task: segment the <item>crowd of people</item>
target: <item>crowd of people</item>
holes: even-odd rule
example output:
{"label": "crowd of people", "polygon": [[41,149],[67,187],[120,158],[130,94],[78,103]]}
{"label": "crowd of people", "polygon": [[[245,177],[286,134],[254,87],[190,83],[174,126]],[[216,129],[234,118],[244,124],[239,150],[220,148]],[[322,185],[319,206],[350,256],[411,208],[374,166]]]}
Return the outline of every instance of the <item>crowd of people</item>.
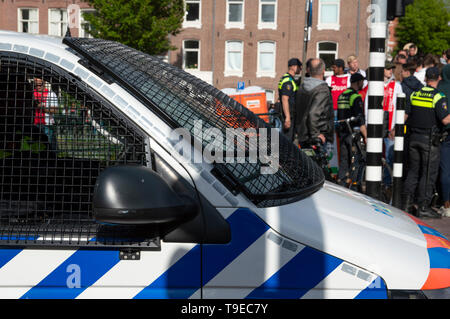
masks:
{"label": "crowd of people", "polygon": [[[384,153],[388,165],[393,166],[395,130],[398,97],[405,95],[405,125],[402,203],[402,209],[419,217],[438,218],[450,215],[450,113],[448,109],[448,100],[450,96],[450,49],[443,52],[441,56],[421,53],[415,44],[410,43],[400,50],[392,60],[386,60],[384,68],[384,99],[380,100],[375,99],[370,103],[381,103],[384,111],[383,127]],[[346,62],[342,59],[334,60],[331,67],[333,72],[332,76],[325,77],[326,64],[321,58],[310,58],[306,63],[306,72],[303,79],[299,78],[303,65],[299,59],[293,58],[288,61],[288,71],[280,80],[278,88],[280,109],[282,114],[283,130],[286,137],[303,148],[308,147],[315,143],[323,144],[338,142],[340,150],[337,183],[348,186],[351,151],[351,134],[345,125],[334,125],[351,118],[353,127],[358,127],[367,144],[368,90],[370,85],[368,78],[369,69],[365,71],[360,69],[357,56],[349,56]],[[441,206],[438,211],[432,208],[432,198],[437,191],[440,196]],[[391,187],[389,176],[383,176],[384,186]]]}

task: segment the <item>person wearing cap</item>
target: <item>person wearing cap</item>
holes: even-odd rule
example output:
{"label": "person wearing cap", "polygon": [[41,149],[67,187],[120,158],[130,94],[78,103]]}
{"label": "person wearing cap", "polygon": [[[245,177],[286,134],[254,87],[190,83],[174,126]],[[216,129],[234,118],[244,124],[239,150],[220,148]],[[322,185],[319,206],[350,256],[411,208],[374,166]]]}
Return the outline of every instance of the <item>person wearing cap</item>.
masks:
{"label": "person wearing cap", "polygon": [[337,59],[333,61],[331,68],[332,68],[334,74],[326,79],[327,84],[331,88],[331,92],[333,101],[333,106],[334,110],[337,110],[338,106],[337,102],[338,98],[346,89],[350,87],[350,80],[351,74],[345,73],[345,61],[341,59]]}
{"label": "person wearing cap", "polygon": [[[363,88],[365,78],[360,73],[356,73],[351,76],[350,81],[351,83],[350,88],[346,89],[338,98],[338,108],[337,113],[338,120],[346,120],[351,118],[355,118],[349,123],[353,127],[358,125],[365,141],[367,140],[367,132],[365,124],[365,119],[363,111],[364,106],[362,98],[358,92]],[[346,187],[350,183],[349,174],[351,162],[352,140],[352,134],[345,123],[340,123],[338,130],[337,129],[340,142],[340,146],[339,167],[337,183]]]}
{"label": "person wearing cap", "polygon": [[293,141],[294,139],[295,127],[294,129],[295,115],[295,103],[296,93],[298,90],[298,86],[293,76],[300,74],[301,70],[302,64],[300,60],[296,58],[293,58],[288,61],[288,72],[280,79],[278,87],[279,99],[280,100],[283,114],[283,132],[289,140]]}
{"label": "person wearing cap", "polygon": [[[404,186],[402,209],[413,212],[412,211],[414,201],[419,207],[415,212],[416,217],[438,218],[442,217],[431,208],[431,201],[438,175],[440,159],[440,147],[441,131],[444,126],[450,124],[450,114],[448,110],[448,102],[446,96],[436,89],[440,80],[440,70],[436,67],[431,67],[426,70],[425,78],[426,82],[426,86],[411,95],[411,107],[410,114],[408,118],[409,132],[410,130],[408,153],[408,170]],[[417,200],[413,199],[415,194],[417,194]]]}

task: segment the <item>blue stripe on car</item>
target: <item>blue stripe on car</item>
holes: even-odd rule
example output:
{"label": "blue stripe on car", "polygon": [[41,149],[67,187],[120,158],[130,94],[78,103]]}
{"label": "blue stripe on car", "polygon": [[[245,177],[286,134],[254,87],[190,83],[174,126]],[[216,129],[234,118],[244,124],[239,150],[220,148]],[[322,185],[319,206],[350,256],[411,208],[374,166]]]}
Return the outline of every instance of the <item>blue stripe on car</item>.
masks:
{"label": "blue stripe on car", "polygon": [[450,269],[450,249],[438,247],[436,248],[429,248],[428,251],[429,256],[430,260],[430,268]]}
{"label": "blue stripe on car", "polygon": [[230,223],[231,233],[231,243],[220,245],[204,245],[203,249],[203,283],[206,284],[243,252],[270,228],[263,221],[249,209],[238,209],[226,220]]}
{"label": "blue stripe on car", "polygon": [[[238,209],[231,215],[227,219],[230,225],[231,231],[231,242],[224,245],[203,245],[203,282],[206,283],[213,278],[228,265],[262,235],[269,227],[258,217],[254,213],[247,209]],[[199,244],[190,251],[173,265],[157,279],[135,296],[136,299],[147,298],[188,298],[201,287],[201,275],[200,262],[202,258]]]}
{"label": "blue stripe on car", "polygon": [[447,238],[437,231],[429,227],[424,226],[422,225],[418,225],[418,226],[423,233],[426,234],[432,235],[443,238],[443,239],[447,239]]}
{"label": "blue stripe on car", "polygon": [[342,260],[313,249],[306,247],[293,258],[276,273],[263,284],[251,292],[246,298],[251,298],[296,299],[300,298],[319,283],[341,264]]}
{"label": "blue stripe on car", "polygon": [[358,294],[355,298],[356,299],[387,299],[387,288],[383,280],[379,277],[377,277],[369,286]]}
{"label": "blue stripe on car", "polygon": [[[92,285],[119,262],[119,251],[82,250],[78,250],[52,272],[37,285],[28,291],[21,299],[45,299],[49,298],[62,299],[71,299],[75,298],[87,288]],[[79,286],[78,288],[76,278],[79,274]]]}
{"label": "blue stripe on car", "polygon": [[200,288],[201,282],[201,273],[200,264],[201,256],[200,245],[197,245],[193,248],[151,284],[134,297],[136,299],[161,299],[165,298],[174,299],[183,299],[188,298],[196,291]]}
{"label": "blue stripe on car", "polygon": [[18,254],[23,250],[20,249],[1,249],[0,252],[0,268],[1,268],[5,265],[11,260]]}

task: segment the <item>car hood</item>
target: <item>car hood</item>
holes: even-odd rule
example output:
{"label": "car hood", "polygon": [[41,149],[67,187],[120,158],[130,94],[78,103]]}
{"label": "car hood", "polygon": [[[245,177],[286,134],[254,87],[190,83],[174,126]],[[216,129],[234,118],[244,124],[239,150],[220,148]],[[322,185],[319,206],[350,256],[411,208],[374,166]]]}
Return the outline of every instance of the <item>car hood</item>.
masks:
{"label": "car hood", "polygon": [[[434,279],[430,278],[433,269],[433,262],[430,251],[430,238],[437,240],[440,251],[440,263],[448,266],[450,259],[450,243],[440,234],[409,214],[362,194],[357,193],[336,185],[326,182],[322,189],[306,199],[288,205],[258,210],[258,215],[273,229],[285,236],[300,243],[322,251],[377,274],[384,279],[389,289],[434,289],[448,287],[448,275],[445,282]],[[430,285],[432,279],[434,284]]]}

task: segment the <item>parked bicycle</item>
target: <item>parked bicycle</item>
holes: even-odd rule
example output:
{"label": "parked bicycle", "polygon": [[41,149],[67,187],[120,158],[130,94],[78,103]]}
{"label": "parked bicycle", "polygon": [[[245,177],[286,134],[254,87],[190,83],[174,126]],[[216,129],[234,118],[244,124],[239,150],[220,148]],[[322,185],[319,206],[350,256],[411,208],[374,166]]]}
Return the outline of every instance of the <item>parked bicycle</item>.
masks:
{"label": "parked bicycle", "polygon": [[301,148],[303,152],[316,162],[322,170],[327,181],[336,182],[336,180],[333,176],[333,174],[328,158],[327,150],[325,145],[323,145],[320,139],[316,138],[309,142],[307,146]]}
{"label": "parked bicycle", "polygon": [[[366,144],[358,126],[354,127],[350,124],[355,120],[354,116],[348,119],[335,121],[336,128],[343,123],[344,123],[351,134],[352,139],[351,156],[351,162],[349,176],[345,186],[355,191],[362,193],[366,193],[366,182],[365,178],[366,166]],[[390,204],[392,199],[392,191],[391,189],[393,176],[391,167],[387,164],[386,160],[383,156],[381,160],[382,168],[382,180],[381,185],[382,191],[380,200],[386,203]]]}

